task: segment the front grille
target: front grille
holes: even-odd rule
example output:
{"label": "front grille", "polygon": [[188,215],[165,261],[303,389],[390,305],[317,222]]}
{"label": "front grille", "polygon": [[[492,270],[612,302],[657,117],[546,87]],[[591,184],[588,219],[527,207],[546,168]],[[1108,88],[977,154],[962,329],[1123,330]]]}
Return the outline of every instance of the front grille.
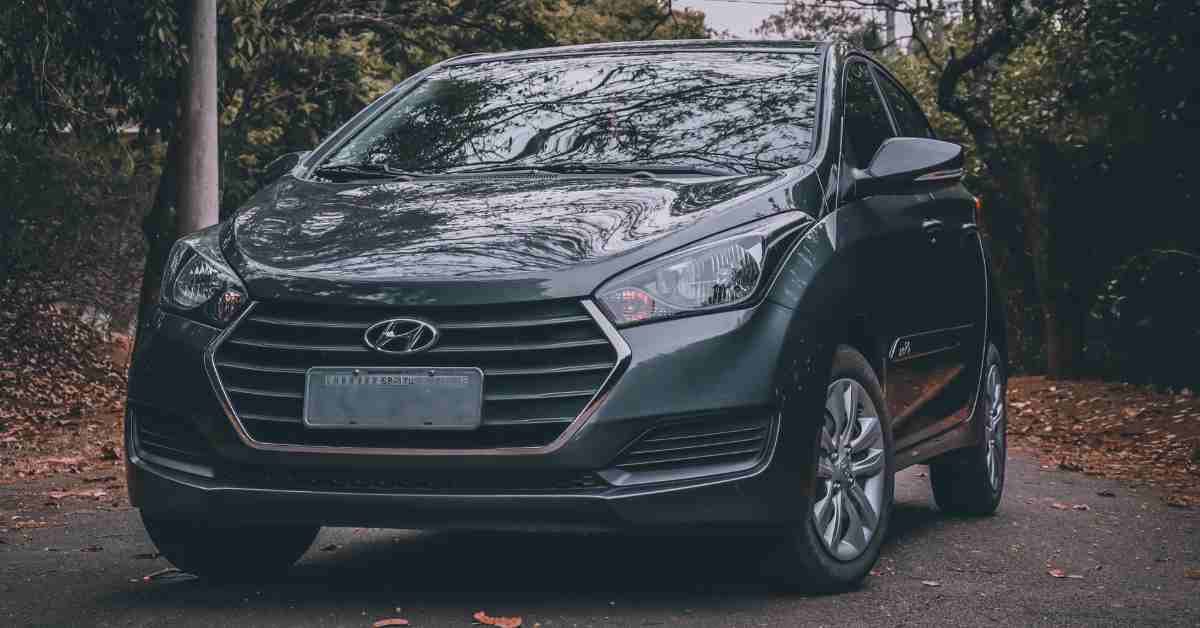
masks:
{"label": "front grille", "polygon": [[[460,449],[543,446],[555,440],[580,413],[617,364],[617,353],[599,326],[579,301],[561,301],[464,307],[426,306],[403,307],[337,306],[275,302],[258,302],[216,350],[215,363],[222,383],[241,422],[251,437],[260,442],[292,445]],[[312,366],[381,366],[478,367],[484,371],[484,397],[481,428],[469,432],[309,430],[302,423],[305,371]],[[382,354],[364,346],[363,332],[375,322],[395,317],[415,317],[432,322],[442,334],[435,348],[410,356]]]}
{"label": "front grille", "polygon": [[357,470],[297,470],[262,468],[249,468],[228,472],[229,476],[250,485],[279,489],[362,492],[457,494],[515,494],[592,492],[605,489],[607,485],[596,473],[581,471],[540,470],[535,472],[523,471],[456,471],[452,470],[422,471],[372,472]]}
{"label": "front grille", "polygon": [[165,414],[143,406],[135,406],[131,411],[137,448],[139,453],[189,464],[206,466],[212,463],[211,450],[206,439],[195,427],[190,420],[183,417]]}
{"label": "front grille", "polygon": [[770,437],[771,419],[765,415],[760,417],[720,416],[677,422],[652,429],[644,434],[622,453],[614,465],[618,469],[631,473],[655,472],[716,466],[748,468],[761,459]]}

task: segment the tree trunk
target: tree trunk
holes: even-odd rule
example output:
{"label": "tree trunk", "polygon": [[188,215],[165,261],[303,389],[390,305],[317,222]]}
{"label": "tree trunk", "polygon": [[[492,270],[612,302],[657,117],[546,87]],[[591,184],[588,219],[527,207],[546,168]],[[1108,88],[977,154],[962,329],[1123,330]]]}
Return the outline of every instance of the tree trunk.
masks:
{"label": "tree trunk", "polygon": [[198,1],[190,3],[189,23],[184,24],[190,44],[190,65],[180,78],[185,96],[181,118],[162,139],[169,146],[152,205],[143,221],[142,228],[148,244],[140,296],[138,337],[160,295],[162,274],[172,245],[179,236],[216,223],[218,214],[217,122],[216,111],[216,2]]}
{"label": "tree trunk", "polygon": [[1051,219],[1052,193],[1039,173],[1052,165],[1048,156],[1040,155],[1031,163],[1012,159],[1010,151],[1005,147],[991,122],[990,104],[990,87],[994,82],[999,69],[995,63],[980,66],[980,98],[976,109],[952,111],[966,126],[989,173],[1009,197],[1010,202],[1021,210],[1021,214],[1008,218],[1022,223],[1026,249],[1031,257],[1033,273],[1042,310],[1042,325],[1047,375],[1053,378],[1070,378],[1078,375],[1082,358],[1083,342],[1084,306],[1073,290],[1069,280],[1052,256],[1053,225]]}
{"label": "tree trunk", "polygon": [[142,227],[147,243],[147,247],[139,305],[139,338],[141,328],[148,320],[149,311],[159,300],[162,275],[170,249],[175,240],[176,206],[178,195],[178,185],[179,141],[165,136],[168,147],[166,158],[152,205],[143,220]]}
{"label": "tree trunk", "polygon": [[176,230],[178,235],[183,235],[214,224],[218,221],[219,203],[217,92],[216,1],[196,1],[190,3],[189,54],[189,67],[179,155],[180,181]]}

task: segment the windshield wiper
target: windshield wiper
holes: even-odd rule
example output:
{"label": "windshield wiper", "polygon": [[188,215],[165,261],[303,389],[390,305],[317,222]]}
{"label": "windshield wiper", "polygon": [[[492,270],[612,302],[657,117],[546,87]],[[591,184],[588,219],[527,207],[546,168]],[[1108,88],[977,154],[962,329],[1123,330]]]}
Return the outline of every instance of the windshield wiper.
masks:
{"label": "windshield wiper", "polygon": [[664,164],[654,163],[634,163],[611,164],[607,163],[593,164],[581,164],[577,166],[582,172],[611,173],[627,173],[634,177],[641,174],[652,176],[663,174],[667,175],[684,174],[699,174],[713,176],[727,176],[739,173],[733,170],[697,165]]}
{"label": "windshield wiper", "polygon": [[313,172],[321,176],[339,179],[344,181],[362,179],[409,180],[426,175],[419,173],[396,169],[385,164],[366,164],[342,163],[338,164],[330,164],[318,167]]}
{"label": "windshield wiper", "polygon": [[697,174],[713,176],[724,176],[739,174],[734,171],[703,166],[642,163],[624,163],[620,164],[600,163],[591,164],[583,163],[551,163],[532,165],[499,165],[468,167],[446,171],[453,174],[495,172],[542,174],[626,174],[633,177],[654,177],[658,175]]}

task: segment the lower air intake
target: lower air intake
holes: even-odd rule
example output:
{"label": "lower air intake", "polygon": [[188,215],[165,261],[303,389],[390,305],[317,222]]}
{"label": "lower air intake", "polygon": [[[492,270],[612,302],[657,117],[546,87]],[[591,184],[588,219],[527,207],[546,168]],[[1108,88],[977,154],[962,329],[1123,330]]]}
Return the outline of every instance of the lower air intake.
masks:
{"label": "lower air intake", "polygon": [[174,462],[189,465],[183,469],[191,471],[190,467],[203,467],[205,471],[204,475],[210,475],[207,469],[212,463],[212,452],[207,441],[189,419],[164,413],[141,406],[133,407],[129,415],[133,423],[137,452],[153,462],[161,464]]}
{"label": "lower air intake", "polygon": [[750,468],[762,459],[770,439],[772,423],[770,416],[764,412],[761,416],[728,415],[677,422],[655,428],[645,433],[622,453],[614,465],[615,469],[631,474],[637,474],[691,470],[704,470],[709,473],[733,472]]}

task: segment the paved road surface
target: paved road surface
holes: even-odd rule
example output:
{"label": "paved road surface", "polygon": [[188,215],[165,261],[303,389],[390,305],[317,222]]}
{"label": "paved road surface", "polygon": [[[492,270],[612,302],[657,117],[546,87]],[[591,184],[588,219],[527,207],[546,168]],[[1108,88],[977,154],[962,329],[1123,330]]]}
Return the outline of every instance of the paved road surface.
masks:
{"label": "paved road surface", "polygon": [[[348,529],[327,530],[285,581],[265,585],[217,587],[183,575],[142,582],[137,577],[167,567],[165,560],[136,557],[153,550],[133,511],[73,514],[70,526],[32,531],[32,540],[8,535],[0,546],[0,626],[370,626],[374,620],[399,614],[418,626],[469,626],[474,611],[524,616],[526,627],[625,626],[853,626],[1200,625],[1200,580],[1186,579],[1184,570],[1200,568],[1200,511],[1169,508],[1144,491],[1057,470],[1043,470],[1029,458],[1013,454],[1007,497],[998,516],[980,520],[946,519],[934,508],[921,467],[901,475],[893,528],[877,572],[862,590],[838,596],[804,596],[772,592],[756,582],[755,564],[746,558],[747,543],[733,540],[491,534],[446,534]],[[1055,509],[1052,503],[1089,505],[1087,511]],[[1051,568],[1082,577],[1057,579],[1047,574]],[[87,546],[102,546],[101,551],[81,552]]]}

